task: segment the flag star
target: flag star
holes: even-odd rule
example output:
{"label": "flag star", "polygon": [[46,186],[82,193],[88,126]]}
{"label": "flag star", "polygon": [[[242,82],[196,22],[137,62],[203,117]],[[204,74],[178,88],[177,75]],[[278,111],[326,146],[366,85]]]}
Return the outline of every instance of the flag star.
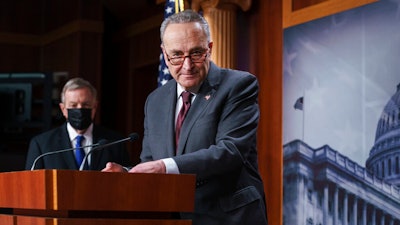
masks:
{"label": "flag star", "polygon": [[162,85],[166,84],[168,81],[169,80],[163,79],[161,82]]}
{"label": "flag star", "polygon": [[167,7],[165,10],[166,13],[168,14],[172,13],[172,9],[173,11],[172,7]]}
{"label": "flag star", "polygon": [[166,74],[170,74],[169,70],[167,69],[169,68],[164,68],[163,70],[163,74],[166,75]]}

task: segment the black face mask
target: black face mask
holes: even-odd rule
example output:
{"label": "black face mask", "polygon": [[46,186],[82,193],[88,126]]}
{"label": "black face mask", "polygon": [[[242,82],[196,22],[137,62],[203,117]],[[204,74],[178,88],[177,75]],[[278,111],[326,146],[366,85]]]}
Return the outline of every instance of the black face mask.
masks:
{"label": "black face mask", "polygon": [[92,109],[88,108],[73,108],[71,109],[67,109],[68,113],[68,121],[74,129],[79,130],[84,130],[88,128],[92,122],[91,113],[92,115]]}

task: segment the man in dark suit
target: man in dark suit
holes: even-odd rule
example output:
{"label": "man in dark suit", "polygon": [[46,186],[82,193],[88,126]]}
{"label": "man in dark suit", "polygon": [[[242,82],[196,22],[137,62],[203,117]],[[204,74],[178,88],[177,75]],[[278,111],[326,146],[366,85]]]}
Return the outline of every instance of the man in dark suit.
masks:
{"label": "man in dark suit", "polygon": [[[258,171],[256,144],[256,137],[259,118],[258,95],[258,83],[256,77],[246,72],[219,68],[210,59],[213,44],[210,39],[210,34],[207,22],[198,13],[187,10],[169,17],[161,25],[161,32],[162,48],[165,60],[173,79],[163,86],[157,89],[148,96],[145,106],[144,136],[141,157],[142,162],[128,171],[134,173],[168,173],[195,174],[197,180],[195,198],[195,206],[194,213],[181,213],[181,218],[187,218],[192,219],[194,225],[267,225],[266,205],[262,181]],[[119,172],[124,171],[122,167],[114,163],[108,163],[104,171]],[[187,113],[181,126],[179,122],[181,118],[181,108],[186,109]],[[182,102],[183,95],[192,96]]]}
{"label": "man in dark suit", "polygon": [[[115,132],[100,126],[92,124],[98,104],[97,99],[97,90],[87,81],[80,78],[73,78],[66,83],[62,90],[60,108],[67,122],[61,126],[41,134],[31,139],[28,152],[26,164],[26,169],[31,169],[34,162],[37,157],[43,154],[54,151],[71,148],[77,144],[78,135],[83,138],[80,142],[80,146],[92,145],[102,140],[113,141],[122,139],[121,135]],[[123,165],[128,165],[130,161],[128,153],[124,144],[116,144],[94,152],[87,157],[86,164],[81,167],[82,159],[93,148],[79,148],[73,151],[69,151],[62,153],[50,154],[39,159],[35,164],[34,169],[70,169],[75,170],[81,168],[93,170],[102,170],[108,161],[115,161]],[[76,155],[82,150],[81,155]]]}

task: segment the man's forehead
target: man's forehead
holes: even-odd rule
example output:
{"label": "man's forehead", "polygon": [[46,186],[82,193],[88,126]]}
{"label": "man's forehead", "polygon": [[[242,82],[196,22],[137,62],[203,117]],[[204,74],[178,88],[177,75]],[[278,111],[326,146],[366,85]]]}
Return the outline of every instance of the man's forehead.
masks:
{"label": "man's forehead", "polygon": [[68,90],[65,92],[65,96],[66,98],[71,97],[87,98],[90,99],[94,97],[88,88],[80,88],[78,89],[72,89]]}
{"label": "man's forehead", "polygon": [[196,34],[196,37],[200,37],[204,35],[205,37],[205,33],[199,23],[192,22],[190,23],[185,23],[169,24],[166,28],[163,39],[168,39],[185,38],[192,35]]}
{"label": "man's forehead", "polygon": [[206,37],[204,33],[194,32],[189,31],[191,30],[182,31],[182,28],[175,33],[172,33],[165,35],[163,46],[170,51],[187,51],[195,49],[203,48],[207,47],[208,42]]}
{"label": "man's forehead", "polygon": [[67,88],[66,93],[75,93],[82,92],[86,92],[90,93],[90,92],[89,88],[85,87],[79,87],[81,88],[68,89]]}

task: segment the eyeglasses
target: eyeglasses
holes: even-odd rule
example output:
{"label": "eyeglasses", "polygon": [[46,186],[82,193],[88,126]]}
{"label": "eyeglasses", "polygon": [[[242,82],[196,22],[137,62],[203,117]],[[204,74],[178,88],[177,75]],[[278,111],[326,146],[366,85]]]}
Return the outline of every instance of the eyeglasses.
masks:
{"label": "eyeglasses", "polygon": [[207,56],[207,50],[203,49],[205,50],[200,51],[196,51],[186,56],[184,55],[171,57],[166,53],[168,61],[173,65],[182,65],[184,62],[186,58],[188,58],[190,59],[192,63],[200,63],[204,62]]}

